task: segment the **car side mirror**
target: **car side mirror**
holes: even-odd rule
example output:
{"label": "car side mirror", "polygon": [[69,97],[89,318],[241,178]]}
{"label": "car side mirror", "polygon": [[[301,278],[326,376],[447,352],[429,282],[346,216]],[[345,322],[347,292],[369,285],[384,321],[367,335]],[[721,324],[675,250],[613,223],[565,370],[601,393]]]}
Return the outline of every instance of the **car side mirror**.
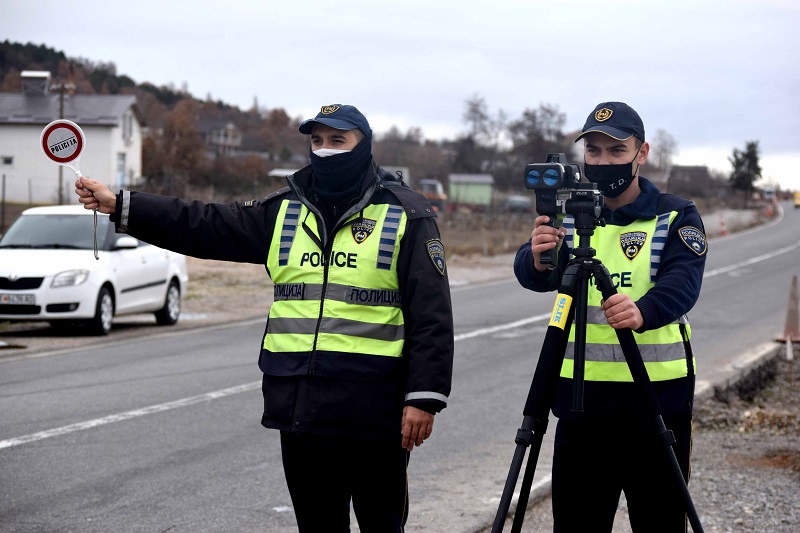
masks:
{"label": "car side mirror", "polygon": [[129,236],[122,236],[117,238],[115,247],[118,249],[134,249],[139,246],[139,242],[136,238]]}

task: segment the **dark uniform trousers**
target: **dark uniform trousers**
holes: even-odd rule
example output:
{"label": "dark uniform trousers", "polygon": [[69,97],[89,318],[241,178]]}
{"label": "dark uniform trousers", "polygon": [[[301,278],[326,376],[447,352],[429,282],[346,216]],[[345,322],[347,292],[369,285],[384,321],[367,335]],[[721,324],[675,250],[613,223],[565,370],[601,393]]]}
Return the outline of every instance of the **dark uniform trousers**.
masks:
{"label": "dark uniform trousers", "polygon": [[329,533],[350,532],[350,500],[362,533],[403,533],[408,511],[407,467],[410,454],[400,445],[400,433],[398,428],[397,441],[392,443],[336,436],[321,436],[281,431],[281,445],[284,470],[300,533]]}
{"label": "dark uniform trousers", "polygon": [[[685,503],[664,445],[655,435],[655,428],[652,422],[631,423],[627,421],[583,421],[559,420],[555,435],[552,482],[554,532],[611,532],[621,492],[625,493],[631,525],[634,532],[686,532]],[[673,447],[685,481],[688,482],[691,447],[691,415],[664,418],[666,427],[672,430],[677,442]]]}

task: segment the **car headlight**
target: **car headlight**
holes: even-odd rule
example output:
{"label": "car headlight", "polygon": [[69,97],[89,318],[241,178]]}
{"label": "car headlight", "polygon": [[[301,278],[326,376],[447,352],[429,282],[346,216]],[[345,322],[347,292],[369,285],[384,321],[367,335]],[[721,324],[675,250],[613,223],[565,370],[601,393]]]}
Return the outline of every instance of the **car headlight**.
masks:
{"label": "car headlight", "polygon": [[70,270],[59,273],[54,278],[51,285],[54,288],[76,286],[85,282],[89,276],[89,270],[77,269],[75,270]]}

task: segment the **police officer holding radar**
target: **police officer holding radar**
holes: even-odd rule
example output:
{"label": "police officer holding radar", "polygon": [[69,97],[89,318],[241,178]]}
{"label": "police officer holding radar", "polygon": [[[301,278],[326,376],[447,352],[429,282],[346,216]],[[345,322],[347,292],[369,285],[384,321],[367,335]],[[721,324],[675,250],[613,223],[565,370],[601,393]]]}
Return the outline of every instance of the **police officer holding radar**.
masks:
{"label": "police officer holding radar", "polygon": [[115,195],[99,182],[85,177],[76,181],[76,191],[85,207],[110,214],[119,232],[125,232],[158,246],[199,258],[263,264],[274,285],[274,297],[261,347],[259,365],[263,375],[263,426],[280,430],[284,471],[300,532],[349,532],[350,500],[362,532],[402,532],[408,515],[407,466],[410,451],[431,436],[435,414],[445,407],[450,391],[454,342],[451,303],[443,247],[430,202],[376,165],[371,153],[373,135],[366,117],[351,105],[324,105],[317,116],[300,124],[300,133],[311,135],[310,165],[288,177],[288,186],[260,200],[226,205],[200,202],[124,190]]}
{"label": "police officer holding radar", "polygon": [[[649,154],[643,122],[635,110],[622,102],[604,102],[593,109],[576,141],[583,140],[585,151],[584,173],[588,181],[596,184],[605,201],[599,216],[606,224],[596,228],[590,244],[611,275],[618,292],[604,301],[599,290],[588,290],[585,351],[583,412],[572,411],[573,330],[556,386],[552,409],[558,419],[552,470],[552,495],[555,532],[610,532],[622,490],[625,494],[632,528],[637,532],[683,532],[686,526],[685,503],[668,462],[647,418],[614,330],[628,328],[632,329],[667,428],[675,434],[674,450],[684,478],[688,483],[691,441],[691,423],[696,367],[690,344],[690,328],[686,314],[698,300],[707,251],[703,223],[693,202],[660,191],[639,173]],[[560,227],[553,227],[548,216],[538,216],[530,240],[518,250],[513,268],[522,287],[539,292],[557,290],[572,250],[577,244],[573,217],[566,217]],[[540,259],[552,249],[557,253],[556,267],[551,269]]]}

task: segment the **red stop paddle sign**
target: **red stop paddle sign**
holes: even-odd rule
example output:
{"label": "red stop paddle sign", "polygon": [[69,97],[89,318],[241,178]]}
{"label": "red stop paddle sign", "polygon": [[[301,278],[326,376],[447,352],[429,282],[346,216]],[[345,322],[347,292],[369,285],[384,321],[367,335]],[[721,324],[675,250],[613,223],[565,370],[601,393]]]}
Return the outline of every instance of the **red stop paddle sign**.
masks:
{"label": "red stop paddle sign", "polygon": [[54,121],[47,125],[41,133],[41,147],[47,157],[57,164],[69,167],[80,177],[79,160],[86,144],[84,133],[78,125],[71,121],[62,119]]}
{"label": "red stop paddle sign", "polygon": [[[61,119],[49,123],[41,133],[40,145],[46,156],[54,163],[68,167],[74,171],[77,177],[81,177],[81,172],[79,168],[79,160],[86,144],[84,133],[78,125],[72,121]],[[99,259],[97,239],[97,209],[94,209],[94,253],[95,259]]]}

